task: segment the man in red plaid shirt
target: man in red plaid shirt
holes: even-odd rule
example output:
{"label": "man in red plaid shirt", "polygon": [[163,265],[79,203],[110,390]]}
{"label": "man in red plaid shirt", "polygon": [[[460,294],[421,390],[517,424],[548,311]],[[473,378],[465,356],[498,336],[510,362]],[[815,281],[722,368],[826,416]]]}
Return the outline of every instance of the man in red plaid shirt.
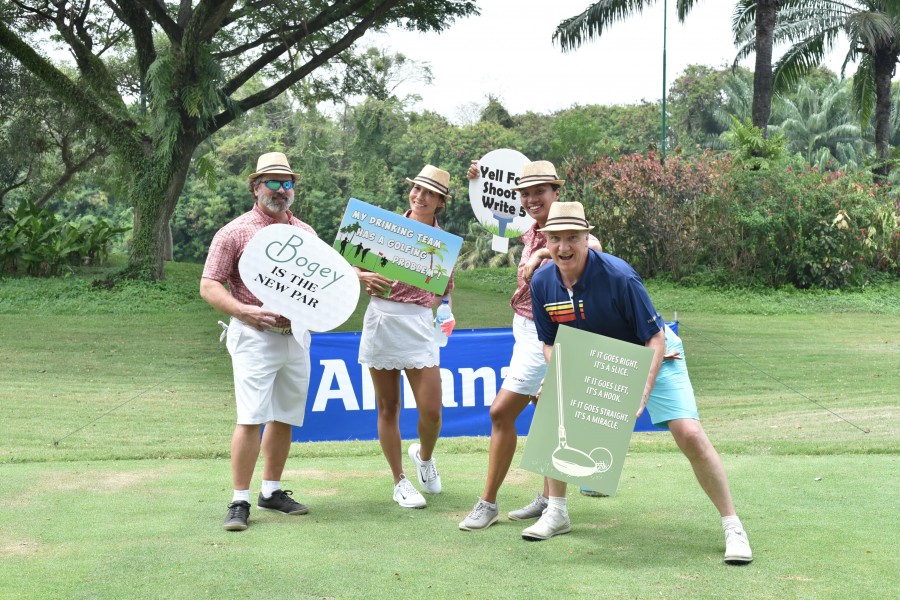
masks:
{"label": "man in red plaid shirt", "polygon": [[[224,526],[225,530],[238,531],[246,530],[250,509],[249,485],[261,449],[264,457],[263,479],[257,507],[290,515],[306,514],[309,508],[291,499],[291,490],[281,490],[280,480],[290,450],[292,425],[302,426],[307,396],[310,365],[308,331],[300,343],[292,333],[290,321],[283,316],[262,308],[262,302],[253,295],[241,279],[238,265],[244,249],[254,235],[262,228],[275,223],[294,225],[315,234],[310,226],[296,218],[289,210],[294,198],[294,184],[299,177],[291,171],[286,155],[271,151],[259,157],[256,170],[249,178],[249,189],[255,200],[253,208],[220,229],[213,238],[201,279],[200,294],[212,307],[231,316],[227,331],[227,347],[232,359],[237,412],[237,422],[231,442],[231,466],[234,491]],[[261,440],[260,429],[266,424]]]}

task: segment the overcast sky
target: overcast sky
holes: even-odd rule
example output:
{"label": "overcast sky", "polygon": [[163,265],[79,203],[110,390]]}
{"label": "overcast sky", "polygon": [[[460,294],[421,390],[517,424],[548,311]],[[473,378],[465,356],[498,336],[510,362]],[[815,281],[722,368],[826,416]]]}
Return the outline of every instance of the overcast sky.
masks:
{"label": "overcast sky", "polygon": [[[598,41],[588,42],[576,51],[565,53],[552,44],[552,34],[561,20],[578,14],[591,4],[591,0],[478,0],[482,16],[460,20],[440,35],[423,35],[397,30],[365,37],[369,44],[397,52],[417,61],[430,64],[434,77],[433,85],[423,89],[421,84],[400,89],[405,93],[418,92],[424,100],[413,108],[433,110],[457,122],[473,103],[483,106],[489,93],[498,98],[512,115],[529,111],[548,113],[578,104],[635,104],[642,100],[657,101],[663,96],[663,0],[651,4],[643,13],[611,26]],[[708,0],[698,3],[682,25],[675,14],[675,0],[668,0],[666,35],[666,77],[669,87],[688,64],[702,64],[714,67],[730,66],[736,53],[730,34],[734,0]],[[835,53],[828,65],[838,69],[847,49]],[[753,57],[741,63],[752,68]]]}

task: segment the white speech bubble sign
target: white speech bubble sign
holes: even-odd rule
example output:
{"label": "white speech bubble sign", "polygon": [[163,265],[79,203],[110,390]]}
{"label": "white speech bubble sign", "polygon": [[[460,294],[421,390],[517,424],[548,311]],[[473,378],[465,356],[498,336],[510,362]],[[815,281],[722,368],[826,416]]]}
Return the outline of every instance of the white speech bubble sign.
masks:
{"label": "white speech bubble sign", "polygon": [[265,309],[279,314],[291,320],[294,335],[301,343],[306,331],[329,331],[341,325],[351,316],[357,305],[360,292],[358,279],[352,266],[336,251],[313,234],[293,225],[273,224],[259,230],[246,246],[238,265],[241,278],[250,291],[262,302]]}
{"label": "white speech bubble sign", "polygon": [[492,249],[499,252],[506,252],[508,248],[508,240],[522,235],[535,223],[522,206],[518,192],[511,189],[516,183],[523,167],[530,160],[523,154],[513,149],[496,149],[486,154],[478,161],[479,177],[469,181],[469,198],[476,219],[493,234]]}

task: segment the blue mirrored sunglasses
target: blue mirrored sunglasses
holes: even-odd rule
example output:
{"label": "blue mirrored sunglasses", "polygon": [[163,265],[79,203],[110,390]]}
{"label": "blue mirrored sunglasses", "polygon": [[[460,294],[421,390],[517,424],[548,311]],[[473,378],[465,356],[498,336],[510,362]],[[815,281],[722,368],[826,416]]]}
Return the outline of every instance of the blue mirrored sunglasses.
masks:
{"label": "blue mirrored sunglasses", "polygon": [[286,191],[291,190],[294,186],[294,181],[292,180],[281,181],[275,180],[269,180],[262,182],[269,190],[276,191],[282,188]]}

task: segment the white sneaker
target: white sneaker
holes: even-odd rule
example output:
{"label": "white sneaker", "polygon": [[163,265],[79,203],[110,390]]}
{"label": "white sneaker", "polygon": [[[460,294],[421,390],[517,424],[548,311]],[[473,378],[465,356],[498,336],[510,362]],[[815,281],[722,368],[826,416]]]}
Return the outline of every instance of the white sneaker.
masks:
{"label": "white sneaker", "polygon": [[546,540],[556,535],[569,533],[571,530],[570,522],[568,514],[556,509],[547,508],[536,523],[530,527],[522,531],[522,538],[528,541],[539,541]]}
{"label": "white sneaker", "polygon": [[508,512],[508,518],[515,521],[527,520],[539,518],[548,505],[548,500],[543,496],[541,492],[538,492],[534,500],[523,508],[514,511]]}
{"label": "white sneaker", "polygon": [[440,476],[435,465],[434,458],[426,462],[421,459],[419,453],[420,447],[420,443],[414,443],[409,447],[408,452],[409,456],[416,466],[417,478],[420,485],[425,493],[434,494],[440,493],[442,488]]}
{"label": "white sneaker", "polygon": [[401,507],[408,508],[424,508],[426,505],[426,500],[422,495],[405,476],[402,475],[400,480],[396,485],[393,492],[393,500],[398,503]]}
{"label": "white sneaker", "polygon": [[471,531],[485,529],[499,520],[499,510],[496,504],[491,509],[491,505],[482,499],[479,499],[469,515],[458,525],[461,530]]}
{"label": "white sneaker", "polygon": [[726,547],[724,561],[726,564],[735,565],[742,565],[749,564],[753,559],[748,537],[742,527],[736,526],[731,526],[724,529]]}

